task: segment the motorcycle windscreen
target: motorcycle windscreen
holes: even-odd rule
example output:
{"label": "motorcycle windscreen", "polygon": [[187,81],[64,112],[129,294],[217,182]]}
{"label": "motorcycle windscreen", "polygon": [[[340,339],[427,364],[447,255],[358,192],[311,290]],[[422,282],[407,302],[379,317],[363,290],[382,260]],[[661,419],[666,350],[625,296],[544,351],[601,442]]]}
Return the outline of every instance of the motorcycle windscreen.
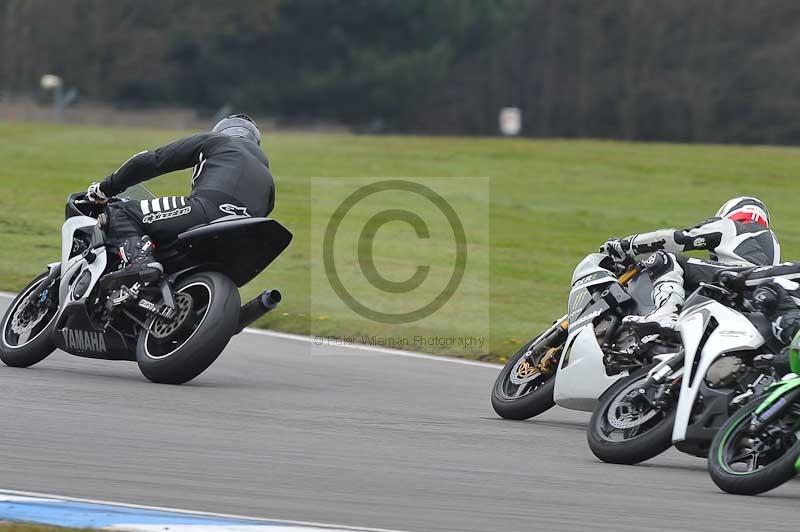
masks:
{"label": "motorcycle windscreen", "polygon": [[133,185],[121,193],[117,195],[118,198],[123,200],[132,201],[151,200],[157,197],[144,186],[140,184]]}
{"label": "motorcycle windscreen", "polygon": [[595,287],[594,291],[598,290],[598,286],[603,285],[603,286],[618,282],[609,272],[599,270],[577,280],[572,287],[568,299],[567,318],[570,324],[574,323],[585,311],[593,302],[593,296],[589,289],[591,287]]}

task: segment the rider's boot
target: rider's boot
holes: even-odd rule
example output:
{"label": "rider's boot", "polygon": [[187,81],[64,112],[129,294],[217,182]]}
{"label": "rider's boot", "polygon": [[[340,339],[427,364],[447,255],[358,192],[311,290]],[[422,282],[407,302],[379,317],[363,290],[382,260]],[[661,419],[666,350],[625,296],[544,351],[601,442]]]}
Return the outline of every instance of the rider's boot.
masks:
{"label": "rider's boot", "polygon": [[789,352],[789,347],[785,347],[779,354],[775,355],[770,353],[756,356],[753,360],[753,367],[759,369],[772,368],[780,375],[788,374],[791,370]]}
{"label": "rider's boot", "polygon": [[674,281],[662,281],[654,286],[653,297],[656,309],[644,316],[628,316],[623,319],[623,324],[628,324],[635,328],[649,328],[656,329],[660,328],[671,329],[675,328],[679,310],[685,299],[685,293],[682,284]]}
{"label": "rider's boot", "polygon": [[116,288],[123,285],[131,285],[137,282],[150,283],[158,280],[163,273],[163,266],[155,260],[153,253],[154,245],[148,235],[127,238],[119,244],[119,254],[124,266],[119,270],[105,275],[104,284],[109,288]]}

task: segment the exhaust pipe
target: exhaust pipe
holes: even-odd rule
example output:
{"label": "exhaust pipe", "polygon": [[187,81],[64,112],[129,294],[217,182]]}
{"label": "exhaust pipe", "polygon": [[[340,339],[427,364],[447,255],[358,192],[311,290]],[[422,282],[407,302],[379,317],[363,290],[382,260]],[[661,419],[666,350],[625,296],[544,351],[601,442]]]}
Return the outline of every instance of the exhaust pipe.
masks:
{"label": "exhaust pipe", "polygon": [[236,334],[240,333],[243,329],[258,319],[278,306],[282,298],[281,293],[277,290],[267,290],[244,305],[240,308],[239,326]]}

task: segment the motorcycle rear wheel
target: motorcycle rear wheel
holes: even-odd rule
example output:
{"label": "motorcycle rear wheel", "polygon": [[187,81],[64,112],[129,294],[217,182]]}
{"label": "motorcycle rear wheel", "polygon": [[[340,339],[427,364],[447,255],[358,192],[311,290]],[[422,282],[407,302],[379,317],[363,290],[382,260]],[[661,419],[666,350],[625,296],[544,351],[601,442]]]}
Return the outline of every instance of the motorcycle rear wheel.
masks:
{"label": "motorcycle rear wheel", "polygon": [[[203,272],[188,276],[175,286],[177,312],[174,326],[160,318],[151,321],[148,328],[140,333],[136,349],[137,363],[144,376],[153,382],[168,384],[182,384],[195,378],[209,367],[223,351],[239,326],[240,295],[235,285],[227,276],[217,272]],[[183,292],[190,297],[181,296]]]}

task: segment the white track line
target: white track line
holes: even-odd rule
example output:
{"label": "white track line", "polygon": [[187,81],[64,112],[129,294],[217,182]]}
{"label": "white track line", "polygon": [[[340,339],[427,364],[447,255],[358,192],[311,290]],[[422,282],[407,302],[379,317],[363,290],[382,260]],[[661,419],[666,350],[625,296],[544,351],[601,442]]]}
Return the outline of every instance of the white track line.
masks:
{"label": "white track line", "polygon": [[302,521],[245,516],[230,514],[208,512],[187,510],[165,507],[130,504],[95,499],[81,498],[14,490],[0,489],[0,495],[5,494],[14,496],[31,497],[46,499],[53,499],[74,502],[107,505],[111,505],[126,508],[176,513],[191,516],[221,518],[225,519],[246,520],[261,522],[279,522],[291,525],[326,528],[336,528],[361,532],[408,532],[406,531],[377,528],[358,527]]}
{"label": "white track line", "polygon": [[[334,345],[330,347],[358,350],[387,355],[404,357],[408,358],[450,363],[477,367],[490,368],[496,370],[503,367],[499,364],[435,355],[425,353],[380,347],[372,346],[364,344],[359,344],[344,343]],[[326,344],[319,345],[317,338],[303,335],[275,331],[263,329],[245,328],[243,332],[251,334],[265,336],[274,338],[308,343],[315,347],[322,347]],[[12,299],[17,295],[9,292],[0,292],[0,297]]]}

